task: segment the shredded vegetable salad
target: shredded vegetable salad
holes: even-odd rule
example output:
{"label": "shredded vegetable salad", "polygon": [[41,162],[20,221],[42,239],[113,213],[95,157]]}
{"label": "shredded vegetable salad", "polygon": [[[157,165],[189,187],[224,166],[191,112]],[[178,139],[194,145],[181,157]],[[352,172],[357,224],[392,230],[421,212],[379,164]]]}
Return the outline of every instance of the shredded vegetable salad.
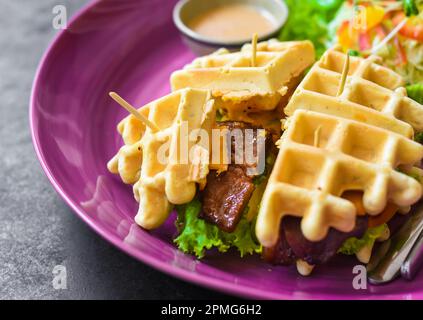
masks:
{"label": "shredded vegetable salad", "polygon": [[290,16],[280,35],[280,40],[295,40],[310,39],[315,45],[319,57],[326,49],[336,44],[340,44],[345,51],[352,50],[363,56],[367,56],[373,53],[382,57],[384,64],[403,76],[409,85],[423,83],[423,0],[404,0],[400,1],[390,0],[307,0],[303,1],[285,0],[290,10]]}
{"label": "shredded vegetable salad", "polygon": [[376,54],[383,58],[384,64],[403,76],[409,85],[423,82],[423,0],[413,1],[346,1],[331,24],[331,29],[336,30],[333,43],[339,43],[345,51],[351,49],[359,51],[364,56]]}

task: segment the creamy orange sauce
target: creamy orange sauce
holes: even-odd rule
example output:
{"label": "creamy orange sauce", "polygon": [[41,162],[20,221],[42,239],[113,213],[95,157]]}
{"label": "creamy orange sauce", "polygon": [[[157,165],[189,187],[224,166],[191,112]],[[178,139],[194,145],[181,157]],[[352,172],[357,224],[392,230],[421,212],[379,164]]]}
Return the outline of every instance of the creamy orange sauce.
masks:
{"label": "creamy orange sauce", "polygon": [[231,4],[217,7],[199,15],[193,19],[188,23],[188,27],[200,34],[216,40],[225,41],[230,41],[245,40],[251,38],[252,34],[256,33],[260,36],[272,31],[275,25],[273,21],[257,8],[246,4]]}

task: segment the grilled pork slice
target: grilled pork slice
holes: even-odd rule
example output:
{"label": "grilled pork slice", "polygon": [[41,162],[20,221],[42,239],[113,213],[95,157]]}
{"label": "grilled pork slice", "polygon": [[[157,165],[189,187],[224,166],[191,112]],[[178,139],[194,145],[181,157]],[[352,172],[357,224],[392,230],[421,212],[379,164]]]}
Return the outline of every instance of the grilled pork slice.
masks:
{"label": "grilled pork slice", "polygon": [[[216,171],[211,171],[207,178],[207,184],[201,195],[203,207],[200,217],[211,223],[216,225],[223,231],[230,232],[234,231],[256,187],[253,182],[254,176],[248,175],[248,170],[257,166],[257,164],[235,164],[235,160],[236,154],[240,152],[246,153],[245,144],[243,149],[239,150],[235,149],[235,140],[232,136],[231,141],[231,164],[228,165],[228,170],[220,173]],[[254,129],[254,133],[250,142],[245,142],[253,145],[252,149],[255,159],[265,159],[269,153],[274,149],[271,136],[266,133],[264,148],[260,147],[257,141],[257,130],[262,129],[242,122],[223,122],[219,124],[219,127],[228,129],[229,133],[235,129],[240,129],[244,134],[246,129]],[[260,157],[261,152],[265,153],[265,157]]]}
{"label": "grilled pork slice", "polygon": [[248,203],[255,188],[252,177],[247,176],[244,168],[238,166],[230,165],[227,171],[219,174],[215,171],[211,172],[207,178],[207,185],[203,193],[203,209],[201,217],[207,221],[218,226],[222,230],[226,232],[233,232],[235,229]]}
{"label": "grilled pork slice", "polygon": [[336,254],[338,250],[347,239],[351,237],[361,238],[367,229],[368,223],[367,217],[358,217],[356,221],[356,226],[350,233],[344,233],[331,228],[327,236],[324,240],[317,242],[311,242],[305,238],[301,230],[301,219],[294,217],[288,216],[283,218],[281,223],[279,240],[273,248],[264,248],[263,253],[264,260],[270,263],[275,264],[289,265],[300,259],[311,265],[325,264]]}

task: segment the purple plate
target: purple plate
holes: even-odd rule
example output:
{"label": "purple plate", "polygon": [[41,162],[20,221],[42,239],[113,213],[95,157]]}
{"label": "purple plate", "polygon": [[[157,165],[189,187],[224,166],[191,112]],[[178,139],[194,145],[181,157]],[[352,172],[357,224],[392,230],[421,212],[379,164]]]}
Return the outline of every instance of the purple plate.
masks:
{"label": "purple plate", "polygon": [[135,225],[133,220],[137,207],[130,187],[124,185],[119,178],[108,173],[105,165],[123,143],[115,129],[117,122],[126,115],[106,94],[113,89],[136,105],[140,106],[169,92],[169,74],[192,59],[193,55],[183,44],[172,22],[171,13],[175,1],[149,0],[106,0],[92,3],[74,18],[68,29],[60,33],[48,50],[41,63],[35,79],[30,108],[30,118],[33,140],[37,154],[44,170],[56,190],[81,218],[104,238],[128,254],[164,272],[188,281],[244,297],[279,299],[423,299],[423,273],[412,282],[398,280],[386,286],[378,287],[369,286],[364,290],[354,290],[352,268],[358,261],[349,257],[338,257],[331,264],[320,268],[309,278],[300,277],[294,268],[269,266],[256,257],[239,258],[236,253],[213,254],[201,261],[178,251],[172,243],[174,232],[173,222],[169,221],[165,226],[153,232],[147,232]]}

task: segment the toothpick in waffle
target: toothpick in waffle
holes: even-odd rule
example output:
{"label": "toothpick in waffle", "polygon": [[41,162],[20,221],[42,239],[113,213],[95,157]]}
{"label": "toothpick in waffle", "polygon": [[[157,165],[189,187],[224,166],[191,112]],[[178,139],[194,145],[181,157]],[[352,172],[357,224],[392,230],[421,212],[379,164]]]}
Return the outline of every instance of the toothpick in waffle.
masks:
{"label": "toothpick in waffle", "polygon": [[[156,132],[131,115],[124,119],[118,126],[118,130],[122,136],[125,144],[118,153],[108,164],[109,170],[113,173],[119,174],[125,183],[134,184],[134,194],[139,203],[139,210],[135,219],[136,223],[146,229],[153,229],[159,227],[167,218],[174,204],[182,204],[190,202],[196,194],[196,183],[204,184],[208,173],[208,163],[200,161],[194,162],[196,156],[203,157],[205,153],[208,160],[209,146],[202,141],[195,142],[187,139],[186,150],[194,150],[194,159],[183,160],[182,144],[183,134],[190,135],[194,130],[203,129],[210,133],[215,120],[215,113],[214,102],[209,91],[197,89],[183,89],[152,102],[141,108],[139,112],[160,129]],[[159,157],[160,151],[168,149],[168,160],[164,163]],[[184,123],[188,125],[188,130],[184,134],[181,127]]]}
{"label": "toothpick in waffle", "polygon": [[297,109],[289,120],[287,129],[280,142],[280,151],[263,197],[256,225],[256,236],[263,246],[272,247],[278,240],[281,219],[287,214],[302,218],[301,226],[304,236],[311,241],[319,241],[325,238],[330,226],[342,232],[349,232],[354,228],[356,219],[356,210],[354,205],[341,197],[344,191],[355,190],[364,192],[363,204],[368,214],[373,216],[379,214],[389,202],[402,207],[412,205],[422,197],[422,187],[416,180],[395,170],[399,165],[412,166],[423,158],[423,146],[400,134],[358,121],[317,112]]}
{"label": "toothpick in waffle", "polygon": [[350,67],[344,91],[339,97],[337,92],[341,78],[346,55],[336,49],[331,49],[326,52],[320,61],[316,63],[297,88],[284,112],[289,116],[299,109],[305,109],[359,121],[395,132],[412,139],[414,132],[423,132],[423,106],[407,97],[406,90],[402,87],[404,83],[402,77],[393,71],[378,64],[379,57],[371,56],[366,59],[355,57],[350,57]]}

